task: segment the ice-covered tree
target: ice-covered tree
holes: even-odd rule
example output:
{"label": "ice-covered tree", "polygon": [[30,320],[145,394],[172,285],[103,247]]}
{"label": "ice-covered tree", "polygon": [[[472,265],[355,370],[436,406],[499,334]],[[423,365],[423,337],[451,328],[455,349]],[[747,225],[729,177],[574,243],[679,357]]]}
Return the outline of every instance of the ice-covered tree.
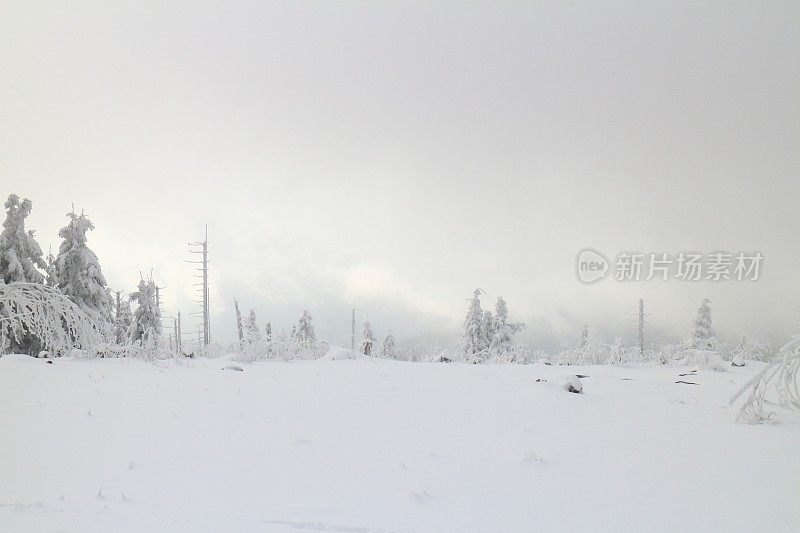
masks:
{"label": "ice-covered tree", "polygon": [[508,311],[507,304],[501,296],[497,299],[493,321],[493,334],[491,338],[490,351],[494,357],[507,358],[514,348],[513,336],[525,327],[522,323],[508,323]]}
{"label": "ice-covered tree", "polygon": [[615,339],[614,343],[611,347],[610,352],[610,357],[609,362],[613,365],[619,365],[625,363],[625,350],[622,339],[623,338],[619,337]]}
{"label": "ice-covered tree", "polygon": [[495,335],[497,326],[495,317],[490,310],[483,310],[484,322],[488,339],[491,342]]}
{"label": "ice-covered tree", "polygon": [[697,314],[692,323],[692,329],[689,341],[690,348],[702,350],[713,350],[716,344],[715,336],[712,324],[711,311],[711,301],[706,297],[698,309]]}
{"label": "ice-covered tree", "polygon": [[380,353],[382,357],[387,358],[395,358],[395,339],[391,330],[390,330],[383,342]]}
{"label": "ice-covered tree", "polygon": [[91,317],[107,327],[111,325],[111,297],[96,254],[87,245],[87,232],[95,228],[83,213],[77,215],[73,212],[66,215],[70,218],[68,224],[58,232],[62,240],[55,262],[57,287]]}
{"label": "ice-covered tree", "polygon": [[748,359],[752,359],[752,346],[748,342],[745,336],[743,336],[740,342],[733,351],[732,356],[732,366],[741,367],[745,366]]}
{"label": "ice-covered tree", "polygon": [[585,325],[582,331],[581,335],[581,339],[578,348],[582,353],[589,349],[590,345],[590,340],[589,325]]}
{"label": "ice-covered tree", "polygon": [[122,299],[119,293],[117,293],[114,308],[114,319],[115,339],[118,344],[124,344],[128,339],[128,332],[133,319],[130,302],[129,298]]}
{"label": "ice-covered tree", "polygon": [[131,294],[130,299],[137,302],[138,306],[133,316],[133,320],[128,331],[128,337],[131,342],[138,342],[156,341],[161,334],[161,320],[160,311],[156,296],[156,283],[151,279],[147,280],[141,279],[138,286],[138,290]]}
{"label": "ice-covered tree", "polygon": [[3,230],[0,234],[0,278],[4,283],[21,282],[44,283],[44,276],[36,267],[46,271],[47,265],[44,259],[42,250],[34,236],[34,231],[25,231],[25,220],[29,215],[32,209],[32,202],[28,199],[21,200],[16,194],[11,194],[5,203],[6,218],[3,224]]}
{"label": "ice-covered tree", "polygon": [[366,355],[371,355],[372,347],[375,341],[375,337],[373,332],[369,321],[365,321],[363,325],[362,338],[360,346],[360,352]]}
{"label": "ice-covered tree", "polygon": [[463,325],[464,329],[464,339],[463,352],[467,360],[473,362],[480,362],[485,361],[490,342],[486,327],[484,314],[481,308],[480,301],[481,289],[476,289],[473,294]]}
{"label": "ice-covered tree", "polygon": [[235,315],[237,328],[237,332],[240,343],[244,341],[244,330],[242,317],[239,308],[237,299],[234,299],[235,311]]}
{"label": "ice-covered tree", "polygon": [[56,261],[55,257],[52,253],[52,249],[50,249],[46,258],[46,271],[45,284],[49,287],[56,287],[58,283],[57,271],[56,266]]}
{"label": "ice-covered tree", "polygon": [[250,309],[247,319],[244,325],[244,330],[245,338],[247,341],[252,343],[261,341],[261,335],[258,327],[256,313],[254,309]]}
{"label": "ice-covered tree", "polygon": [[297,324],[293,329],[293,337],[302,344],[309,345],[316,342],[316,338],[312,322],[312,317],[308,311],[309,310],[304,310],[302,315]]}
{"label": "ice-covered tree", "polygon": [[73,302],[56,289],[39,283],[16,282],[11,284],[0,283],[0,352],[25,353],[36,356],[45,351],[50,356],[67,355],[73,348],[87,349],[98,344],[102,339],[95,322]]}

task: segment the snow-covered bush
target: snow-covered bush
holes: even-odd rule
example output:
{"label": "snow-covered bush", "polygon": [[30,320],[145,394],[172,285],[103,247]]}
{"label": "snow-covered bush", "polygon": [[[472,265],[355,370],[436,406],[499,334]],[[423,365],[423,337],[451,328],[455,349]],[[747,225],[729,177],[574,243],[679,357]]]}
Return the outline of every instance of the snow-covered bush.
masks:
{"label": "snow-covered bush", "polygon": [[13,352],[37,355],[43,350],[53,357],[69,354],[74,349],[84,350],[100,344],[104,339],[101,331],[93,320],[73,302],[57,290],[38,283],[18,283],[7,284],[0,283],[0,349],[6,353]]}
{"label": "snow-covered bush", "polygon": [[800,335],[782,347],[777,356],[770,363],[731,398],[729,403],[733,404],[740,396],[749,390],[750,394],[747,399],[742,405],[737,415],[737,421],[749,423],[758,423],[768,419],[772,413],[764,413],[763,404],[768,393],[773,390],[778,404],[789,409],[800,410]]}
{"label": "snow-covered bush", "polygon": [[615,341],[610,350],[610,357],[609,364],[618,366],[625,363],[625,350],[622,339],[620,336]]}

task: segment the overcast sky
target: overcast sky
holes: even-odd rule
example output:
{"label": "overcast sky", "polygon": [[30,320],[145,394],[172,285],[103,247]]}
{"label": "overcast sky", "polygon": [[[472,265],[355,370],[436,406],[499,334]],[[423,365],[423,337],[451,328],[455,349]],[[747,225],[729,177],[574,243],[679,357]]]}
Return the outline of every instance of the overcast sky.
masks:
{"label": "overcast sky", "polygon": [[[527,340],[542,348],[577,342],[583,323],[591,324],[597,341],[636,335],[624,313],[642,296],[649,311],[651,341],[683,337],[702,298],[711,297],[718,334],[730,343],[740,334],[781,343],[800,330],[800,238],[800,3],[794,2],[573,2],[107,2],[0,2],[0,193],[31,197],[34,207],[29,223],[44,248],[58,245],[57,233],[73,203],[97,225],[89,240],[112,288],[130,291],[150,270],[165,289],[166,313],[191,312],[191,281],[186,242],[200,239],[206,222],[211,240],[214,338],[227,341],[234,337],[233,297],[278,328],[290,328],[305,307],[313,313],[319,338],[342,338],[350,332],[350,308],[360,307],[381,336],[391,327],[399,339],[456,332],[473,288],[485,289],[484,306],[504,295],[514,320],[528,322]],[[575,254],[589,246],[613,258],[618,252],[761,251],[766,259],[757,282],[606,281],[584,286],[575,276]]]}

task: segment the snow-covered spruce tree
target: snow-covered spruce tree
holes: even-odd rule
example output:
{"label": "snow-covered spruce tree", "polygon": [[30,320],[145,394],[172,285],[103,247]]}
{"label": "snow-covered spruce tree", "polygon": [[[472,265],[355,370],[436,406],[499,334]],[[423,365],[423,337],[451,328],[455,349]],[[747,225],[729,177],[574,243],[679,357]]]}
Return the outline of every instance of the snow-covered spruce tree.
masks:
{"label": "snow-covered spruce tree", "polygon": [[585,352],[590,346],[590,342],[589,325],[585,325],[582,331],[581,335],[581,339],[578,348],[581,352]]}
{"label": "snow-covered spruce tree", "polygon": [[237,299],[234,299],[235,309],[235,313],[237,329],[238,338],[240,343],[244,341],[244,333],[243,322],[241,314],[239,308]]}
{"label": "snow-covered spruce tree", "polygon": [[491,311],[489,310],[484,310],[483,313],[484,319],[484,323],[486,330],[487,337],[491,343],[492,339],[493,339],[496,332],[496,320]]}
{"label": "snow-covered spruce tree", "polygon": [[86,232],[95,228],[82,212],[79,217],[73,212],[67,214],[70,223],[59,231],[59,236],[63,239],[55,263],[57,288],[91,317],[101,325],[101,329],[110,329],[112,323],[111,316],[111,296],[97,257],[93,251],[88,248]]}
{"label": "snow-covered spruce tree", "polygon": [[513,336],[525,327],[523,323],[509,323],[507,304],[501,295],[497,300],[495,309],[490,347],[490,353],[498,360],[511,362],[515,362]]}
{"label": "snow-covered spruce tree", "polygon": [[37,356],[44,351],[50,356],[68,355],[73,348],[87,349],[100,343],[102,339],[95,322],[73,302],[56,289],[39,283],[16,282],[9,284],[0,283],[0,353],[24,353]]}
{"label": "snow-covered spruce tree", "polygon": [[256,343],[261,341],[261,335],[258,327],[256,313],[254,309],[251,309],[249,312],[248,317],[244,325],[244,333],[246,341],[252,343]]}
{"label": "snow-covered spruce tree", "polygon": [[295,327],[293,327],[292,337],[302,345],[307,347],[316,342],[316,338],[312,322],[312,317],[308,311],[309,310],[304,310],[302,315]]}
{"label": "snow-covered spruce tree", "polygon": [[273,353],[273,334],[271,322],[267,322],[265,326],[264,337],[264,341],[266,348],[267,355],[271,357]]}
{"label": "snow-covered spruce tree", "polygon": [[618,336],[613,344],[610,349],[610,357],[609,361],[611,365],[622,365],[625,361],[625,350],[622,338]]}
{"label": "snow-covered spruce tree", "polygon": [[375,337],[373,332],[369,321],[365,321],[363,325],[362,338],[360,346],[360,352],[367,356],[371,355],[372,349],[375,342]]}
{"label": "snow-covered spruce tree", "polygon": [[490,341],[487,331],[485,321],[485,317],[480,304],[481,289],[475,289],[463,324],[464,330],[464,342],[462,350],[465,358],[468,362],[477,363],[484,362],[487,358]]}
{"label": "snow-covered spruce tree", "polygon": [[706,297],[698,309],[697,315],[693,321],[691,335],[689,341],[689,346],[694,349],[703,350],[714,350],[716,343],[715,334],[712,326],[711,309],[711,301]]}
{"label": "snow-covered spruce tree", "polygon": [[45,284],[49,287],[56,287],[58,283],[56,264],[56,260],[52,253],[52,249],[50,249],[46,258],[46,271]]}
{"label": "snow-covered spruce tree", "polygon": [[395,358],[395,339],[391,330],[390,330],[384,340],[380,351],[380,355],[385,358]]}
{"label": "snow-covered spruce tree", "polygon": [[115,300],[114,313],[115,340],[117,344],[123,344],[128,341],[128,331],[131,325],[133,318],[131,309],[130,298],[122,299],[118,293]]}
{"label": "snow-covered spruce tree", "polygon": [[33,231],[25,231],[25,221],[32,209],[32,202],[28,199],[21,200],[16,194],[11,194],[5,203],[6,218],[3,224],[3,230],[0,234],[0,280],[7,284],[17,282],[44,283],[44,277],[37,267],[43,270],[47,268],[41,248],[35,239]]}
{"label": "snow-covered spruce tree", "polygon": [[161,334],[161,320],[160,311],[156,297],[156,283],[151,279],[147,280],[141,279],[138,286],[138,290],[130,295],[130,300],[138,302],[138,307],[134,313],[132,322],[128,332],[128,337],[131,342],[150,343],[156,344]]}

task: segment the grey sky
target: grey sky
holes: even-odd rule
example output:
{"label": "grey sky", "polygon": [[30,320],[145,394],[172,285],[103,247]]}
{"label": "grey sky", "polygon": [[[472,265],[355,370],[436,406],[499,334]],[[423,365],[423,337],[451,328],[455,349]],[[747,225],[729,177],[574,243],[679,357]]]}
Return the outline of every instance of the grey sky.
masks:
{"label": "grey sky", "polygon": [[[73,201],[98,227],[89,238],[112,287],[130,290],[149,269],[166,289],[168,309],[190,311],[186,241],[198,239],[207,221],[212,245],[216,338],[233,337],[232,298],[286,329],[309,307],[321,338],[347,335],[351,306],[365,308],[379,336],[392,327],[399,338],[456,331],[472,288],[486,289],[485,307],[503,294],[514,319],[528,322],[530,343],[543,347],[577,339],[582,324],[591,323],[599,338],[634,334],[624,312],[641,296],[647,300],[654,336],[683,336],[703,296],[713,299],[715,325],[725,341],[739,334],[780,342],[798,330],[800,252],[796,235],[800,197],[800,6],[797,2],[579,3],[549,2],[1,2],[0,9],[0,193],[31,197],[35,206],[29,222],[43,246],[53,245]],[[755,283],[663,282],[579,284],[574,273],[575,254],[587,245],[605,252],[760,251],[766,256],[761,280]]]}

